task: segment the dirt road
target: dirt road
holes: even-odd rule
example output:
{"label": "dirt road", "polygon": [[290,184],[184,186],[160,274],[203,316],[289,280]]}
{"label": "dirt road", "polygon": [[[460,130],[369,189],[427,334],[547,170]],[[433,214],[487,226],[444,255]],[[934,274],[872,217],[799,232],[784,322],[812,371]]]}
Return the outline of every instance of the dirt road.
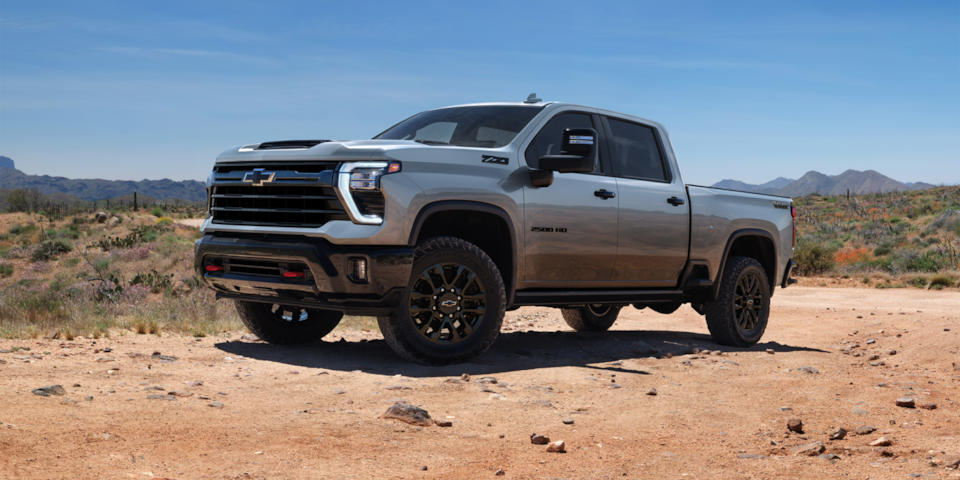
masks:
{"label": "dirt road", "polygon": [[[0,355],[0,478],[493,478],[501,468],[505,478],[906,478],[910,475],[960,478],[960,470],[945,468],[960,456],[960,293],[905,290],[792,288],[775,292],[771,321],[762,343],[751,349],[720,348],[710,341],[703,319],[687,306],[669,316],[627,307],[610,333],[573,333],[554,309],[525,308],[508,314],[508,324],[495,346],[475,363],[441,368],[422,367],[399,361],[375,332],[335,330],[323,343],[302,347],[277,347],[241,338],[240,331],[216,338],[156,337],[129,333],[95,341],[0,341],[0,349],[30,347]],[[452,421],[451,427],[417,427],[379,417],[398,397],[425,408],[433,418]],[[532,432],[566,442],[566,453],[550,453],[529,441]],[[834,459],[790,454],[793,447],[819,441]],[[30,391],[51,384],[63,385],[67,395],[42,397]],[[912,397],[917,405],[936,404],[936,410],[897,407],[898,397]],[[787,421],[802,419],[803,433],[788,433]],[[829,440],[829,433],[838,426],[850,432],[841,440]],[[893,444],[884,448],[867,445],[883,436]],[[690,355],[692,349],[722,350],[722,354]],[[855,428],[873,426],[871,434],[855,435]],[[478,382],[491,375],[498,383]]]}

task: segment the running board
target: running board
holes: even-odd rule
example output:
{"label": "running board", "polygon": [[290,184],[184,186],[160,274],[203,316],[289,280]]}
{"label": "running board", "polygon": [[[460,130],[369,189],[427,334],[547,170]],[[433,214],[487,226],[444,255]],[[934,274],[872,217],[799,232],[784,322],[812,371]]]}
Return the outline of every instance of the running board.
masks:
{"label": "running board", "polygon": [[513,304],[519,306],[555,306],[593,304],[620,304],[666,302],[679,301],[683,294],[683,290],[605,290],[583,291],[567,291],[550,290],[546,291],[517,291]]}

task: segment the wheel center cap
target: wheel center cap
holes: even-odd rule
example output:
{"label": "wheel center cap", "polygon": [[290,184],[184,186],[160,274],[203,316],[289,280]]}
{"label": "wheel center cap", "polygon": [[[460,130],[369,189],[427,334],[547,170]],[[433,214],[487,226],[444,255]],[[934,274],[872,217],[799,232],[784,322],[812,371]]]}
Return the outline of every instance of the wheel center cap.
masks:
{"label": "wheel center cap", "polygon": [[752,305],[754,304],[754,300],[753,299],[749,299],[747,302],[748,305]]}
{"label": "wheel center cap", "polygon": [[459,302],[455,294],[447,294],[440,298],[439,305],[439,310],[445,313],[452,313],[456,311]]}

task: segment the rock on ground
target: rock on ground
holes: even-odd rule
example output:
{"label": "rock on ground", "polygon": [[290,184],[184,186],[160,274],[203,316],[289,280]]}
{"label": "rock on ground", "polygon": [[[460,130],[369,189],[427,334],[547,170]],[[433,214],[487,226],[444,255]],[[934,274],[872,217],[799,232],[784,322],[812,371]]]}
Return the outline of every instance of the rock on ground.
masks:
{"label": "rock on ground", "polygon": [[869,443],[869,446],[888,446],[892,445],[892,441],[885,437],[881,437]]}
{"label": "rock on ground", "polygon": [[789,431],[797,432],[802,434],[803,429],[803,425],[801,419],[789,419],[787,423],[787,427]]}
{"label": "rock on ground", "polygon": [[896,405],[900,407],[911,408],[915,407],[915,402],[913,398],[909,397],[901,397],[896,400]]}
{"label": "rock on ground", "polygon": [[423,426],[429,426],[434,424],[434,421],[427,411],[421,408],[412,405],[404,404],[394,404],[388,408],[386,412],[380,418],[389,419],[396,419],[412,425]]}
{"label": "rock on ground", "polygon": [[565,452],[565,442],[561,440],[560,441],[556,441],[548,444],[546,451],[549,452],[556,452],[560,453]]}
{"label": "rock on ground", "polygon": [[825,448],[824,444],[820,441],[810,443],[806,444],[795,447],[788,452],[793,455],[811,456],[815,456],[820,454],[824,452]]}
{"label": "rock on ground", "polygon": [[50,395],[62,396],[67,393],[61,385],[50,385],[35,389],[31,392],[40,396],[52,396]]}
{"label": "rock on ground", "polygon": [[832,431],[829,436],[830,440],[841,440],[846,436],[847,432],[844,428],[838,427]]}
{"label": "rock on ground", "polygon": [[534,433],[530,437],[531,443],[538,445],[548,444],[550,442],[550,438],[543,435],[539,435]]}

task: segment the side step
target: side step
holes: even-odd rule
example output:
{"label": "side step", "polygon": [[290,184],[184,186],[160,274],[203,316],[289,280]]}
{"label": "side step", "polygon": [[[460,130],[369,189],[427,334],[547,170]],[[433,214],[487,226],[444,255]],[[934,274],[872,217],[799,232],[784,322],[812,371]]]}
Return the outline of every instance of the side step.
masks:
{"label": "side step", "polygon": [[521,306],[555,306],[591,304],[620,304],[666,302],[678,301],[683,294],[683,290],[603,290],[571,291],[542,290],[538,291],[516,291],[514,305]]}

